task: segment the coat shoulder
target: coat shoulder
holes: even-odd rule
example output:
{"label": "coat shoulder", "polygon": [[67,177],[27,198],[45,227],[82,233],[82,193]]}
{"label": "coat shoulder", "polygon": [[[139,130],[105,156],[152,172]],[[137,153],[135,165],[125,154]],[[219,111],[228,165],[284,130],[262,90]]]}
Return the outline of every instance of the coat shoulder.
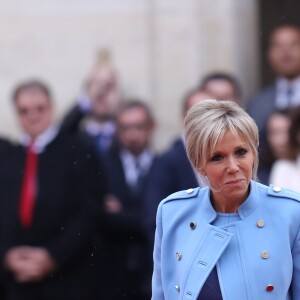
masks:
{"label": "coat shoulder", "polygon": [[297,192],[289,189],[283,188],[279,186],[276,186],[272,184],[267,188],[267,194],[272,197],[287,199],[290,199],[300,203],[300,193]]}
{"label": "coat shoulder", "polygon": [[188,188],[190,189],[180,191],[173,193],[166,198],[161,202],[164,204],[173,201],[180,200],[191,199],[197,197],[198,193],[199,195],[200,188],[198,187],[196,188]]}

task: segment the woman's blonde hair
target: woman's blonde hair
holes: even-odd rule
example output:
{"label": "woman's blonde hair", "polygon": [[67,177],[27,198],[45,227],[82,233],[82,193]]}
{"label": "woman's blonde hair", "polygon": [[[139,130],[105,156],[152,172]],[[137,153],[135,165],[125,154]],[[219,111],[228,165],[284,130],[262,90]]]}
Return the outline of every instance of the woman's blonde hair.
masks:
{"label": "woman's blonde hair", "polygon": [[238,134],[250,147],[254,156],[254,160],[252,176],[253,179],[257,179],[258,157],[258,148],[259,142],[258,129],[253,119],[239,106],[235,102],[229,101],[220,101],[208,99],[201,101],[193,106],[187,113],[184,123],[185,131],[186,149],[188,157],[194,167],[201,170],[206,164],[213,150],[218,142],[228,130],[235,134]]}

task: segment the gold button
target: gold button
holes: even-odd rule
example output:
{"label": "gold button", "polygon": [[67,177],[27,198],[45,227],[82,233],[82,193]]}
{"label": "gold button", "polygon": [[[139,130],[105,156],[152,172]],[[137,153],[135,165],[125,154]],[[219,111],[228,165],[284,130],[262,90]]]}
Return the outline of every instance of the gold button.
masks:
{"label": "gold button", "polygon": [[274,193],[275,191],[276,193],[281,191],[281,188],[277,186],[274,186],[273,189]]}
{"label": "gold button", "polygon": [[186,190],[186,193],[190,194],[191,193],[195,190],[193,188],[189,188],[191,189]]}
{"label": "gold button", "polygon": [[178,261],[181,260],[182,256],[182,254],[178,252],[176,252],[176,258]]}
{"label": "gold button", "polygon": [[190,227],[193,231],[196,227],[196,222],[192,221],[191,223],[190,221]]}
{"label": "gold button", "polygon": [[261,254],[261,256],[264,260],[265,259],[269,258],[269,254],[267,250],[263,250]]}
{"label": "gold button", "polygon": [[175,288],[179,293],[180,291],[180,286],[176,285],[175,284]]}
{"label": "gold button", "polygon": [[263,219],[259,219],[257,222],[257,227],[262,228],[265,226],[265,223]]}

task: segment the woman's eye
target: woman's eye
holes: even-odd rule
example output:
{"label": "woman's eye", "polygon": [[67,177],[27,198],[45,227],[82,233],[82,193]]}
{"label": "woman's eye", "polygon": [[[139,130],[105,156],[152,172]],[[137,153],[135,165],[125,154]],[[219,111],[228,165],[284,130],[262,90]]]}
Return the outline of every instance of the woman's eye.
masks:
{"label": "woman's eye", "polygon": [[242,148],[240,150],[239,148],[236,152],[237,155],[241,156],[245,155],[248,151],[246,149]]}
{"label": "woman's eye", "polygon": [[215,155],[210,159],[213,161],[220,161],[223,157],[220,155]]}

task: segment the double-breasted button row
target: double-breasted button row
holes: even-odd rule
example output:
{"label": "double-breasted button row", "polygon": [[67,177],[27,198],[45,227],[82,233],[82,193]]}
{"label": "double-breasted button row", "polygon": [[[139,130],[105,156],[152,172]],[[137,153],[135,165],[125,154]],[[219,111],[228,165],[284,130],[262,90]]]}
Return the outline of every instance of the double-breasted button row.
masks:
{"label": "double-breasted button row", "polygon": [[[267,259],[271,256],[270,255],[268,250],[263,250],[261,253],[261,258],[263,259]],[[260,220],[257,220],[256,224],[258,228],[264,228],[265,226],[265,221],[262,219],[258,219]],[[275,288],[273,284],[268,284],[265,289],[268,292],[272,292],[274,289]],[[281,188],[279,187],[275,187],[272,189],[276,192],[280,192],[281,190]]]}
{"label": "double-breasted button row", "polygon": [[[276,287],[272,284],[268,284],[266,287],[266,291],[268,292],[272,292],[275,288]],[[180,286],[178,285],[176,285],[174,286],[177,291],[180,292]],[[190,292],[187,293],[190,295],[192,295],[192,293]]]}
{"label": "double-breasted button row", "polygon": [[[268,284],[266,287],[266,291],[268,292],[272,292],[275,288],[276,287],[272,284]],[[180,292],[180,286],[178,285],[176,285],[174,286],[177,291]],[[191,296],[193,294],[190,292],[187,293]]]}
{"label": "double-breasted button row", "polygon": [[[265,221],[262,219],[258,219],[256,223],[257,227],[260,228],[264,228],[265,226]],[[261,253],[261,258],[266,259],[270,258],[269,257],[269,253],[267,250],[263,250]],[[273,284],[268,284],[265,289],[266,289],[267,292],[272,292],[274,289],[275,288]],[[192,230],[194,230],[195,229],[197,225],[196,222],[192,221],[191,221],[189,225]],[[182,254],[178,252],[176,252],[176,258],[178,261],[181,260],[182,256]],[[281,188],[279,187],[275,187],[273,188],[274,192],[280,192],[281,190]],[[175,289],[179,292],[180,292],[180,287],[177,285],[175,285]],[[193,191],[193,189],[188,189],[190,190],[186,190],[186,193],[192,193]]]}
{"label": "double-breasted button row", "polygon": [[[180,261],[182,257],[182,254],[180,252],[176,252],[176,260]],[[177,291],[180,292],[180,286],[178,285],[176,285],[174,286]]]}
{"label": "double-breasted button row", "polygon": [[[258,228],[262,228],[265,227],[265,221],[262,219],[258,219],[260,220],[257,220],[256,224]],[[269,258],[269,252],[267,250],[263,250],[261,253],[261,258],[265,259]]]}
{"label": "double-breasted button row", "polygon": [[[182,253],[178,252],[177,251],[175,256],[177,261],[180,261],[182,258]],[[196,227],[196,222],[192,221],[191,221],[189,225],[192,230],[194,230]],[[194,191],[195,190],[191,188],[191,189],[186,190],[186,193],[189,194],[193,193]],[[178,293],[179,291],[180,293],[180,286],[176,284],[174,287]]]}

